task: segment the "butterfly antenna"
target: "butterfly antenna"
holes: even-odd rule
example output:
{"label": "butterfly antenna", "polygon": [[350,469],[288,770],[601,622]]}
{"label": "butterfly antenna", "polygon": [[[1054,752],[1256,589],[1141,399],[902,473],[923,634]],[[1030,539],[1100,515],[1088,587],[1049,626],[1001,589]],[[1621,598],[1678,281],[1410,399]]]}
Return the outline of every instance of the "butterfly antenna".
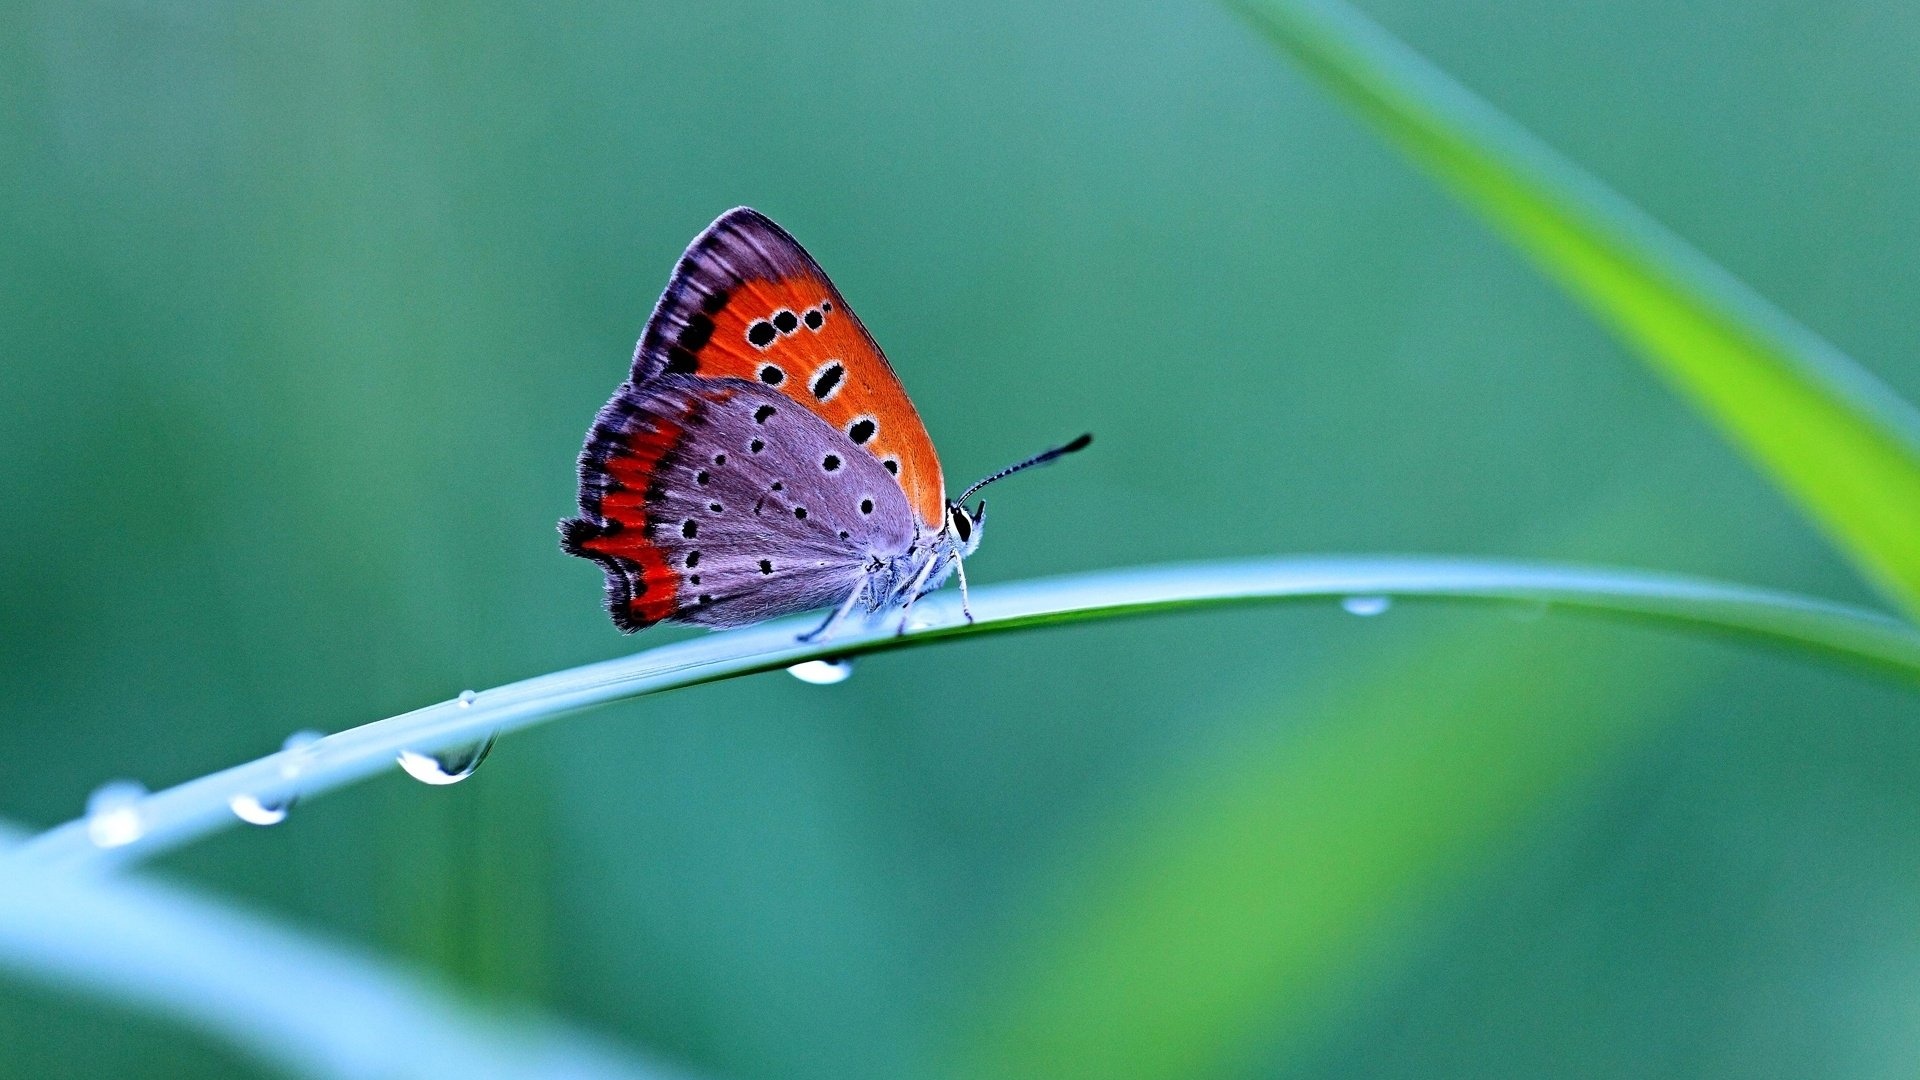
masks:
{"label": "butterfly antenna", "polygon": [[963,503],[980,490],[990,484],[1027,469],[1046,464],[1059,458],[1086,448],[1092,440],[1091,432],[1080,436],[1066,444],[1049,449],[1017,463],[1004,468],[980,480],[964,491],[954,502]]}

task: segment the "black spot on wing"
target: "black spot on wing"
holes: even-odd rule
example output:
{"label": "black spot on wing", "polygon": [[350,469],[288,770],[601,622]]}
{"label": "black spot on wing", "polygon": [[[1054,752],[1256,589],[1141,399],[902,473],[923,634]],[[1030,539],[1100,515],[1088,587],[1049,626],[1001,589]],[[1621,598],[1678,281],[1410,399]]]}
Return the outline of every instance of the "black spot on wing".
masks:
{"label": "black spot on wing", "polygon": [[707,314],[697,313],[689,317],[678,344],[690,353],[697,353],[704,349],[710,340],[715,328],[714,322]]}
{"label": "black spot on wing", "polygon": [[840,383],[845,373],[845,368],[840,362],[836,361],[825,366],[817,373],[811,386],[811,390],[816,399],[825,400],[831,396]]}

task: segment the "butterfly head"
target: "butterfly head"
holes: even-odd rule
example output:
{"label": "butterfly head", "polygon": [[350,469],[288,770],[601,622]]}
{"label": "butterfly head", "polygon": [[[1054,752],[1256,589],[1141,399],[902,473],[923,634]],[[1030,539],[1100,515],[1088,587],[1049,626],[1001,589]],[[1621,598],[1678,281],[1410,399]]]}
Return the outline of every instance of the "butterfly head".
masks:
{"label": "butterfly head", "polygon": [[981,501],[977,508],[971,510],[958,500],[948,502],[948,516],[944,527],[959,555],[963,557],[971,556],[980,544],[983,532],[985,513],[985,501]]}

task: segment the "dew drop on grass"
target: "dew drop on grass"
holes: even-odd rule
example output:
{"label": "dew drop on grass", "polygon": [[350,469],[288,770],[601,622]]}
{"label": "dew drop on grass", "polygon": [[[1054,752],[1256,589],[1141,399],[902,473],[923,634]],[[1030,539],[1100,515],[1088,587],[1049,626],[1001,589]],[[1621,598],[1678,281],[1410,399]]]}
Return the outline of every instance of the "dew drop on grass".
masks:
{"label": "dew drop on grass", "polygon": [[313,729],[302,729],[291,734],[283,741],[282,750],[286,752],[295,753],[306,750],[324,738],[324,733]]}
{"label": "dew drop on grass", "polygon": [[498,736],[496,731],[479,741],[429,753],[411,750],[402,750],[397,759],[399,765],[409,776],[428,785],[443,786],[460,782],[473,774],[488,756]]}
{"label": "dew drop on grass", "polygon": [[293,803],[291,799],[284,802],[264,802],[258,797],[246,792],[232,796],[229,800],[229,808],[241,821],[258,826],[269,826],[277,824],[285,820]]}
{"label": "dew drop on grass", "polygon": [[[258,826],[272,826],[284,821],[297,800],[297,794],[269,797],[249,792],[243,792],[229,797],[228,804],[230,809],[241,821]],[[304,728],[289,735],[282,743],[283,759],[279,767],[280,776],[289,781],[295,780],[307,767],[311,758],[310,749],[324,737],[322,732]]]}
{"label": "dew drop on grass", "polygon": [[86,830],[91,841],[98,847],[105,849],[121,847],[139,840],[146,833],[146,825],[138,804],[147,793],[146,788],[135,780],[115,780],[100,786],[88,798],[86,818]]}
{"label": "dew drop on grass", "polygon": [[1370,595],[1368,596],[1348,596],[1341,601],[1342,608],[1349,613],[1361,617],[1370,617],[1379,615],[1389,610],[1392,603],[1391,597]]}
{"label": "dew drop on grass", "polygon": [[471,708],[478,695],[474,690],[468,689],[462,691],[457,698],[457,703],[460,708]]}
{"label": "dew drop on grass", "polygon": [[854,666],[851,660],[836,658],[803,662],[792,666],[786,670],[794,677],[804,682],[815,685],[832,685],[846,681],[853,673]]}

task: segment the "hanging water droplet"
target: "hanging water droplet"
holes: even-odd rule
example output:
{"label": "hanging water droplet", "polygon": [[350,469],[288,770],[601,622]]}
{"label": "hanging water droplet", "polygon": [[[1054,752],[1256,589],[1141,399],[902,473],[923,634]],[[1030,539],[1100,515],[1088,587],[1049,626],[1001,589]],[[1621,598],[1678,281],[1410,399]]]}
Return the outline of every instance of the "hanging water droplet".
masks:
{"label": "hanging water droplet", "polygon": [[1341,601],[1342,608],[1349,613],[1361,617],[1373,617],[1388,611],[1392,603],[1391,597],[1375,595],[1371,596],[1348,596]]}
{"label": "hanging water droplet", "polygon": [[398,764],[409,775],[423,783],[439,786],[454,784],[471,776],[489,754],[497,737],[497,731],[477,742],[430,753],[404,749],[398,756]]}
{"label": "hanging water droplet", "polygon": [[787,669],[788,673],[806,683],[817,685],[830,685],[840,683],[850,678],[853,673],[854,666],[851,660],[840,658],[830,658],[821,660],[809,661],[794,665]]}
{"label": "hanging water droplet", "polygon": [[285,820],[295,800],[289,799],[283,802],[266,802],[251,794],[241,793],[229,798],[229,806],[233,813],[244,822],[258,826],[270,826],[278,824]]}
{"label": "hanging water droplet", "polygon": [[457,702],[458,706],[462,708],[468,708],[472,706],[478,695],[474,690],[468,689],[463,691],[458,695]]}
{"label": "hanging water droplet", "polygon": [[117,780],[102,785],[89,796],[86,817],[86,830],[91,841],[100,848],[114,848],[133,843],[145,835],[146,827],[138,805],[147,793],[146,788],[135,780]]}
{"label": "hanging water droplet", "polygon": [[[284,822],[297,800],[297,794],[268,798],[249,791],[230,796],[228,803],[230,810],[244,822],[258,826],[271,826]],[[290,734],[283,742],[279,773],[286,780],[294,780],[305,770],[311,759],[310,749],[324,737],[323,733],[310,729],[303,729]]]}

